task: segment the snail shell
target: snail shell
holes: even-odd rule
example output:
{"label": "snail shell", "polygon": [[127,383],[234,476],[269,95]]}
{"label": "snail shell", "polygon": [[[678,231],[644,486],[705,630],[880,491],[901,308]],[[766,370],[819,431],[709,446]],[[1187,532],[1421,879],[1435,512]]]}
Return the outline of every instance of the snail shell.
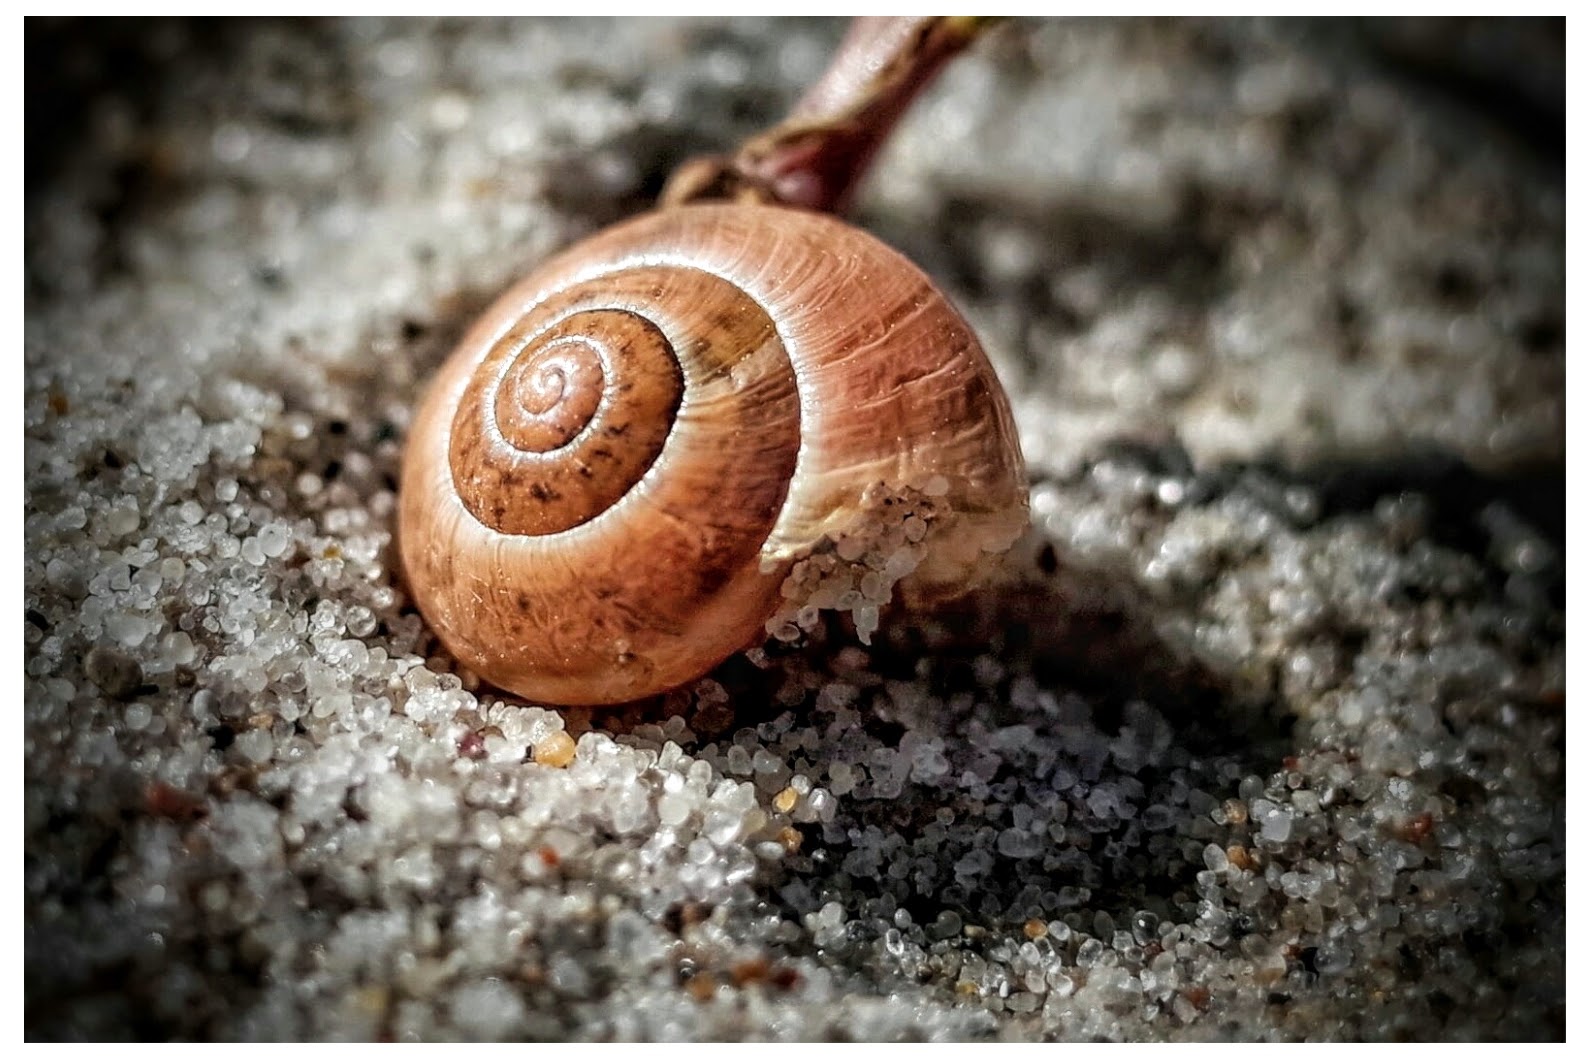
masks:
{"label": "snail shell", "polygon": [[1027,523],[1024,471],[1008,404],[976,337],[923,273],[875,238],[830,217],[770,206],[694,205],[663,210],[607,230],[552,259],[506,293],[468,333],[435,380],[412,425],[402,475],[398,538],[409,585],[419,607],[448,649],[488,681],[537,701],[565,704],[622,703],[683,684],[762,638],[792,564],[824,540],[844,537],[877,489],[936,493],[935,544],[912,578],[923,589],[960,582],[991,552],[1006,549]]}

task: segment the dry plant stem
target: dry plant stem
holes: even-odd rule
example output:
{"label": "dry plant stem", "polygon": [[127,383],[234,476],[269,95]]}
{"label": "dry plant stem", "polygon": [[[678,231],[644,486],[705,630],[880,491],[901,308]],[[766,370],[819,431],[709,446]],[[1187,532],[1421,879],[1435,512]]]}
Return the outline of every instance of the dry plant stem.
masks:
{"label": "dry plant stem", "polygon": [[664,206],[714,199],[786,205],[827,212],[842,211],[875,155],[907,108],[950,58],[969,45],[991,20],[973,17],[870,17],[856,19],[827,70],[780,124],[748,140],[730,155],[699,158],[687,162],[672,176],[659,201]]}

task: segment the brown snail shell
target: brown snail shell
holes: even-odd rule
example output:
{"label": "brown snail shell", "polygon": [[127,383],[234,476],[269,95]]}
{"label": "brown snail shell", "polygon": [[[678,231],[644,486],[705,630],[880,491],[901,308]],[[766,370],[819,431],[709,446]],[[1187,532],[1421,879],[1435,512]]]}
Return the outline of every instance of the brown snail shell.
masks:
{"label": "brown snail shell", "polygon": [[435,380],[412,425],[402,475],[398,538],[411,593],[444,644],[482,678],[534,700],[562,704],[621,703],[679,686],[762,638],[790,566],[825,539],[840,539],[854,523],[870,490],[925,490],[937,497],[939,540],[911,577],[922,589],[962,581],[987,553],[1008,547],[1027,522],[1024,470],[1007,401],[972,331],[921,271],[872,236],[827,216],[769,206],[712,204],[669,208],[614,227],[558,255],[507,292],[467,334]]}

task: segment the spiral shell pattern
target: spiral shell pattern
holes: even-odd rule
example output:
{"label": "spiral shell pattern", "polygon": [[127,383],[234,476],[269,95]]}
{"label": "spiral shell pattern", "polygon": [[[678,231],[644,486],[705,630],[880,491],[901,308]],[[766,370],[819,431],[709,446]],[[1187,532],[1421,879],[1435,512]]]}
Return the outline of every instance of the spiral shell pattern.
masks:
{"label": "spiral shell pattern", "polygon": [[454,654],[489,681],[538,701],[577,705],[628,701],[684,683],[761,637],[789,563],[842,523],[867,487],[950,481],[953,503],[970,515],[1025,506],[1024,478],[1008,407],[975,337],[918,270],[872,237],[830,218],[771,207],[711,205],[674,208],[616,227],[558,256],[507,293],[463,340],[430,390],[413,423],[403,474],[398,535],[409,586],[422,612]]}

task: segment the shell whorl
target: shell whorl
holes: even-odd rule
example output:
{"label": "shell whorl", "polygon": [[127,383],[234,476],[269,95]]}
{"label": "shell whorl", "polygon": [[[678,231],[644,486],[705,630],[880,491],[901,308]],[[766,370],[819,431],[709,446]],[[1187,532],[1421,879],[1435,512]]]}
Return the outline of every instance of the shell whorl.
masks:
{"label": "shell whorl", "polygon": [[609,508],[635,485],[659,455],[672,427],[683,390],[682,374],[665,335],[642,317],[624,310],[601,309],[575,312],[552,323],[518,326],[495,345],[465,392],[452,424],[449,459],[459,496],[474,517],[496,531],[516,535],[554,534],[589,521]]}
{"label": "shell whorl", "polygon": [[1008,406],[972,333],[918,270],[872,237],[830,218],[770,207],[694,206],[661,211],[607,231],[558,256],[507,293],[466,336],[420,406],[405,459],[399,533],[405,567],[418,605],[453,652],[488,680],[536,700],[574,704],[628,701],[688,681],[761,636],[789,562],[842,524],[868,487],[946,478],[967,512],[1025,509],[1024,482]]}

